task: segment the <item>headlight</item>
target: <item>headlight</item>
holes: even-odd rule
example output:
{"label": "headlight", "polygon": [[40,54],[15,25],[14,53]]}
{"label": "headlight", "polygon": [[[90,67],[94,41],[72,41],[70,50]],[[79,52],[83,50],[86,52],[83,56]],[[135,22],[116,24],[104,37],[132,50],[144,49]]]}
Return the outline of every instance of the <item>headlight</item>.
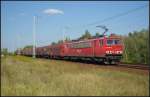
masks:
{"label": "headlight", "polygon": [[106,54],[109,54],[109,51],[106,51]]}
{"label": "headlight", "polygon": [[120,51],[120,54],[122,54],[122,51]]}

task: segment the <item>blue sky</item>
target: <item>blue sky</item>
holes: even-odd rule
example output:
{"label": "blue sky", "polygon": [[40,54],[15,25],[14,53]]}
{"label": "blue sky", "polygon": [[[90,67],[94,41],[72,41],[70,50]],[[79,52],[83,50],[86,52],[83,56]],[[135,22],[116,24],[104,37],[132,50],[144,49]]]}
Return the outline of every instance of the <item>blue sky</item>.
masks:
{"label": "blue sky", "polygon": [[[97,25],[104,25],[109,28],[107,35],[111,34],[109,33],[114,33],[122,35],[126,35],[130,32],[144,28],[149,28],[149,1],[116,1],[118,2],[112,1],[57,1],[27,1],[2,1],[1,4],[1,44],[2,48],[8,48],[9,51],[13,51],[20,47],[24,47],[26,45],[31,45],[33,42],[32,36],[33,30],[33,17],[35,14],[38,18],[37,17],[36,28],[36,42],[37,46],[43,46],[49,44],[54,41],[58,41],[58,40],[62,39],[63,34],[64,32],[64,37],[70,37],[71,39],[75,39],[79,37],[84,33],[86,29],[90,31],[93,36],[98,30],[101,34],[104,30],[96,28]],[[113,16],[139,7],[144,6],[144,5],[148,5],[148,6],[143,8],[139,10],[128,14],[108,21],[103,22],[99,22],[96,24],[90,26],[86,25],[92,23],[99,21],[100,21]]]}

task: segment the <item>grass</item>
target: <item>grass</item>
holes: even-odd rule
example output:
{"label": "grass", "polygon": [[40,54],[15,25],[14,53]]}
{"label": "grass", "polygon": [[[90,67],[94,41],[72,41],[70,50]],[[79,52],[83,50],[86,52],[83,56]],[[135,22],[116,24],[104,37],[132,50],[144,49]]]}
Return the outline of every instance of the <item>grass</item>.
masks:
{"label": "grass", "polygon": [[78,63],[69,62],[58,60],[33,59],[29,57],[19,56],[6,56],[8,57],[3,57],[1,60],[1,95],[7,95],[5,96],[13,95],[24,96],[22,95],[31,96],[36,96],[37,95],[42,96],[46,95],[55,96],[55,95],[63,96],[67,95],[72,96],[123,96],[148,96],[149,94],[149,76],[147,75],[140,75],[136,73],[129,73],[129,72],[113,70],[101,68],[95,68],[95,66],[91,65],[85,65]]}

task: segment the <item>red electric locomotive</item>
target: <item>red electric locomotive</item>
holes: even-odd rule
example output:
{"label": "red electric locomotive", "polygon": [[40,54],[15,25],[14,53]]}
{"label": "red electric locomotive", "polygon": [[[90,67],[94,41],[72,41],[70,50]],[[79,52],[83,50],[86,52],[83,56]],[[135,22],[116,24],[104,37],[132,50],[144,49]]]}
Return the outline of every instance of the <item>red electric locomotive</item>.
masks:
{"label": "red electric locomotive", "polygon": [[110,63],[115,62],[120,62],[121,58],[122,58],[123,50],[123,45],[121,41],[121,37],[116,36],[112,34],[108,37],[104,35],[108,30],[105,26],[101,27],[106,30],[105,31],[102,35],[101,37],[98,37],[90,39],[79,41],[73,42],[63,42],[65,43],[50,46],[50,52],[51,52],[50,56],[55,57],[66,58],[89,58],[93,60],[98,60],[112,64]]}
{"label": "red electric locomotive", "polygon": [[54,57],[58,57],[62,58],[66,57],[70,58],[69,57],[73,58],[71,57],[80,58],[88,58],[96,60],[98,60],[111,63],[114,62],[119,62],[122,56],[123,50],[123,46],[120,38],[118,37],[112,37],[114,36],[106,37],[105,36],[103,37],[97,38],[85,40],[84,41],[70,42],[66,42],[61,44],[53,45],[55,46],[50,46],[50,50],[51,54],[50,56]]}

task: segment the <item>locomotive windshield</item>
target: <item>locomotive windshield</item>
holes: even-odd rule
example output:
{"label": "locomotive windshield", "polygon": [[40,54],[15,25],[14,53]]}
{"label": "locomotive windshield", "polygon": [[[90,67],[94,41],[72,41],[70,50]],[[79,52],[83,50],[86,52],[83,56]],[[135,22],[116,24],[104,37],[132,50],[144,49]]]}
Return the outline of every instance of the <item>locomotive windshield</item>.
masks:
{"label": "locomotive windshield", "polygon": [[108,39],[107,41],[107,45],[114,45],[121,44],[121,41],[117,39]]}

